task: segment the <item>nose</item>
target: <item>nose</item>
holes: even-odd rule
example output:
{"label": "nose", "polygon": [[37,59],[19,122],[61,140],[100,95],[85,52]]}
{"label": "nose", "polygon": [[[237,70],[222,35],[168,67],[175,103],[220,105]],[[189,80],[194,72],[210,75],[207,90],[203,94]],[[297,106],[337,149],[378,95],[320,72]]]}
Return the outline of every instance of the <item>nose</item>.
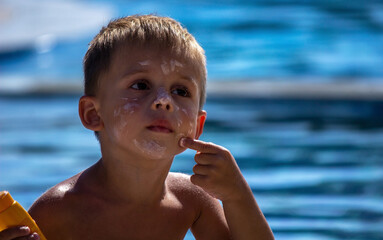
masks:
{"label": "nose", "polygon": [[170,97],[166,90],[161,88],[161,89],[158,90],[157,93],[156,97],[152,104],[151,108],[154,110],[156,110],[160,109],[165,110],[171,112],[174,110],[173,101],[172,103],[171,95]]}

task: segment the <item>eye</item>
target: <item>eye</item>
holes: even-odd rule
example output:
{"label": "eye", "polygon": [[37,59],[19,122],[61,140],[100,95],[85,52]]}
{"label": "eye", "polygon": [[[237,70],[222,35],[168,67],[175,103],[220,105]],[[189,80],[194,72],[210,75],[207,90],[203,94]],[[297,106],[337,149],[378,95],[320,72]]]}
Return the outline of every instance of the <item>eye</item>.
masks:
{"label": "eye", "polygon": [[137,82],[130,86],[130,88],[137,90],[146,90],[150,89],[150,88],[147,82],[143,80],[142,80],[138,82]]}
{"label": "eye", "polygon": [[191,96],[187,88],[183,87],[179,87],[175,88],[173,91],[172,89],[172,93],[183,97],[189,97]]}

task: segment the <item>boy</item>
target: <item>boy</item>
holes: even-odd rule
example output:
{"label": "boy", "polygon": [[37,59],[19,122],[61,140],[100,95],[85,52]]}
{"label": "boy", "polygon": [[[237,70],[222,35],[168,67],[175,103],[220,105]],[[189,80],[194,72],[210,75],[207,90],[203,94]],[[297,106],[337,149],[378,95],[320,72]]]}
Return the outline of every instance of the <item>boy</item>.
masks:
{"label": "boy", "polygon": [[[191,34],[173,19],[148,15],[126,17],[110,22],[92,41],[84,59],[85,94],[79,101],[79,113],[83,126],[94,131],[100,143],[102,157],[95,165],[48,190],[33,205],[29,211],[48,240],[63,239],[183,239],[189,228],[197,239],[273,239],[273,235],[234,159],[228,150],[214,144],[197,140],[202,133],[207,113],[202,110],[205,99],[206,65],[204,52]],[[187,148],[197,150],[192,176],[169,172],[174,156],[182,152]],[[0,239],[10,239],[23,236],[27,239],[39,239],[36,234],[29,235],[29,229],[17,227],[2,231]],[[222,208],[216,198],[222,201]]]}

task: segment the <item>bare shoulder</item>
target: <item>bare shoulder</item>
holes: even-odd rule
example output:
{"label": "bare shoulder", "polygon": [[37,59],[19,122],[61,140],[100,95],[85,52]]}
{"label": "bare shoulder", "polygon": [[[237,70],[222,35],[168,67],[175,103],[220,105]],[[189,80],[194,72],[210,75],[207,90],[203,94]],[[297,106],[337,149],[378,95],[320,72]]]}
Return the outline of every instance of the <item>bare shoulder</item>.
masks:
{"label": "bare shoulder", "polygon": [[197,202],[214,201],[216,200],[213,198],[208,194],[201,188],[193,184],[190,180],[190,175],[189,175],[182,173],[177,173],[171,172],[168,176],[167,183],[168,181],[168,186],[172,192],[176,195],[180,197],[186,197],[186,198]]}
{"label": "bare shoulder", "polygon": [[206,212],[206,209],[215,209],[218,214],[221,207],[218,201],[205,192],[202,188],[193,184],[190,180],[190,175],[182,173],[176,173],[170,172],[167,179],[167,184],[168,188],[173,196],[185,207],[193,211],[195,220],[196,222],[200,217],[200,216]]}
{"label": "bare shoulder", "polygon": [[33,204],[29,210],[29,211],[32,215],[37,214],[41,211],[43,211],[52,207],[56,207],[58,206],[65,201],[65,197],[67,193],[73,190],[73,187],[75,183],[78,178],[78,174],[60,183],[49,189],[38,198]]}
{"label": "bare shoulder", "polygon": [[70,214],[68,211],[70,205],[70,201],[68,200],[68,196],[72,192],[79,175],[76,175],[56,185],[48,190],[37,199],[33,204],[29,210],[29,212],[33,219],[34,219],[45,235],[49,235],[48,231],[53,230],[57,231],[59,226],[71,218]]}
{"label": "bare shoulder", "polygon": [[222,213],[222,208],[218,200],[214,198],[207,193],[201,188],[193,184],[190,180],[190,175],[185,174],[181,173],[169,173],[168,182],[168,186],[171,191],[179,200],[183,202],[184,205],[189,205],[198,211],[198,217],[206,211],[206,209],[213,210],[215,213],[220,214]]}

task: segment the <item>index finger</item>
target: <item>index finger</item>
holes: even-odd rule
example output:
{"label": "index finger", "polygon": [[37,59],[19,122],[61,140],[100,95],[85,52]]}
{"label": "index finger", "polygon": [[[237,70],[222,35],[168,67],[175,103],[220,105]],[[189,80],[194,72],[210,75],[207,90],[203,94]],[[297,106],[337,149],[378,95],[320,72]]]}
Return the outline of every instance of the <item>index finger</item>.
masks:
{"label": "index finger", "polygon": [[189,138],[181,138],[180,141],[180,146],[195,150],[204,153],[216,153],[217,151],[218,146],[212,143],[209,143],[198,140],[193,139]]}

